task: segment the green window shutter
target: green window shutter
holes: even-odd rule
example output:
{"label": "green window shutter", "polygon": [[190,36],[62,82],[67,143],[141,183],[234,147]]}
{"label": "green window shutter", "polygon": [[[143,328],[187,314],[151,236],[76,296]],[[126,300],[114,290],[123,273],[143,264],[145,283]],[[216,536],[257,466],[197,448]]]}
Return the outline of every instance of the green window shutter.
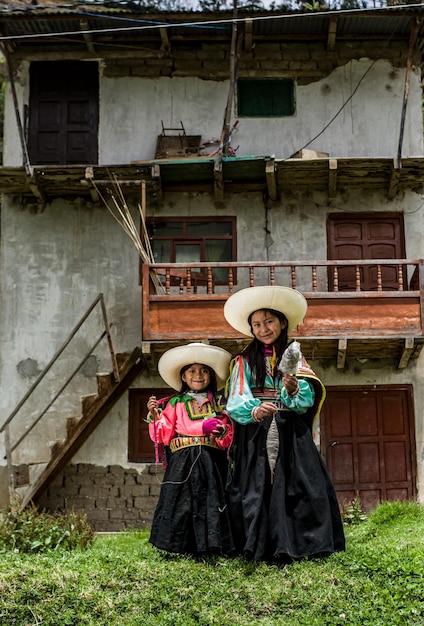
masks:
{"label": "green window shutter", "polygon": [[239,79],[237,82],[237,115],[240,117],[278,117],[294,115],[295,111],[294,80],[288,79],[266,80],[249,79]]}

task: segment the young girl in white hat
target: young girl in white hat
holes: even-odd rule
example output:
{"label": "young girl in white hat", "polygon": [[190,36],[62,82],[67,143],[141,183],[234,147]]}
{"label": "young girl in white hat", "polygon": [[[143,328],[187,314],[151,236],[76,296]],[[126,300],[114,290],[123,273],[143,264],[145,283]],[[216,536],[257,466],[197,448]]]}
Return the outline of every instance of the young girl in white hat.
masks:
{"label": "young girl in white hat", "polygon": [[228,394],[227,409],[234,423],[234,441],[232,449],[232,477],[229,487],[229,504],[237,551],[252,559],[286,562],[305,557],[325,556],[345,548],[342,522],[336,495],[327,470],[313,440],[314,425],[325,397],[325,388],[300,353],[300,346],[288,341],[288,333],[302,321],[307,309],[307,301],[299,291],[281,286],[259,286],[244,289],[231,296],[225,303],[224,314],[228,322],[238,331],[253,338],[249,345],[232,360]]}
{"label": "young girl in white hat", "polygon": [[164,381],[178,392],[164,403],[151,396],[147,405],[150,437],[157,444],[164,444],[169,451],[166,469],[151,529],[150,542],[157,548],[171,552],[199,556],[210,554],[231,554],[234,550],[231,529],[225,495],[225,485],[228,467],[227,450],[232,441],[233,427],[225,410],[222,397],[216,391],[225,387],[231,355],[221,348],[201,343],[192,343],[171,349],[162,356],[158,364],[158,371]]}

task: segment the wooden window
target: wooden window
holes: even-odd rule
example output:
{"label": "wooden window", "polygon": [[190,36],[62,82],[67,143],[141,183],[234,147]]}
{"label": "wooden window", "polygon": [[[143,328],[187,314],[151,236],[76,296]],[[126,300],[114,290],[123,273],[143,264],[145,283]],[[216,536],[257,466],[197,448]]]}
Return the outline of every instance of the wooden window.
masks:
{"label": "wooden window", "polygon": [[240,117],[275,117],[292,116],[295,112],[295,98],[294,81],[290,79],[238,79],[237,84],[237,115]]}
{"label": "wooden window", "polygon": [[[403,215],[395,213],[351,214],[337,213],[328,215],[327,228],[328,260],[401,259],[405,259],[405,249],[403,219]],[[361,291],[375,291],[377,287],[377,266],[361,267]],[[382,290],[398,290],[398,272],[397,265],[382,267]],[[355,267],[344,268],[340,267],[338,273],[338,290],[355,290]],[[330,273],[329,278],[330,289],[332,284],[332,278]]]}
{"label": "wooden window", "polygon": [[98,64],[94,62],[71,61],[61,62],[32,62],[30,69],[30,92],[28,122],[28,149],[31,163],[60,165],[73,164],[96,164],[98,160],[98,142],[99,96]]}
{"label": "wooden window", "polygon": [[[175,218],[165,217],[151,219],[147,225],[155,262],[162,263],[230,262],[236,260],[236,217],[210,219],[212,218]],[[213,268],[214,284],[226,284],[228,280],[228,272],[226,268]]]}

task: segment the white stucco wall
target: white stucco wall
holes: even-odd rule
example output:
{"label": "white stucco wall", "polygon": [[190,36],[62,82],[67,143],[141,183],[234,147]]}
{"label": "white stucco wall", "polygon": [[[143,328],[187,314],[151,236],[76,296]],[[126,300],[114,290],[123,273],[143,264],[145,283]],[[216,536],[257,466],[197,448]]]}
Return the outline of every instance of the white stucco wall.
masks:
{"label": "white stucco wall", "polygon": [[[393,68],[388,61],[372,61],[365,58],[347,63],[322,80],[296,88],[296,114],[290,117],[278,118],[242,118],[231,142],[238,156],[261,155],[273,155],[277,158],[287,158],[302,147],[327,152],[334,157],[397,157],[404,92],[405,71]],[[201,80],[197,78],[153,78],[133,77],[113,78],[100,76],[99,164],[124,164],[132,161],[154,159],[157,137],[162,131],[162,121],[165,128],[179,128],[182,121],[187,135],[201,135],[203,141],[220,137],[229,87],[228,81]],[[403,142],[402,157],[414,156],[423,154],[420,73],[414,70],[411,74]],[[10,90],[6,94],[6,116],[4,165],[22,165],[22,154]],[[28,78],[29,64],[24,62],[17,73],[16,89],[22,115],[23,105],[29,102]],[[237,118],[234,110],[233,121]]]}
{"label": "white stucco wall", "polygon": [[[386,61],[373,62],[368,59],[360,59],[339,68],[324,80],[296,88],[296,115],[283,118],[242,118],[231,142],[238,156],[259,155],[273,155],[285,159],[306,145],[311,149],[327,152],[333,157],[397,156],[405,76],[404,71],[396,70]],[[146,79],[123,78],[102,80],[100,117],[105,123],[100,126],[101,163],[124,163],[130,160],[154,159],[156,136],[162,132],[161,119],[166,127],[179,127],[181,120],[188,135],[202,135],[202,140],[220,136],[228,89],[228,82],[203,81],[195,78],[174,78]],[[409,95],[402,156],[422,155],[422,133],[417,131],[417,120],[421,120],[421,96],[420,75],[412,72]],[[312,141],[337,116],[321,135]],[[149,104],[146,108],[140,105],[147,100]]]}

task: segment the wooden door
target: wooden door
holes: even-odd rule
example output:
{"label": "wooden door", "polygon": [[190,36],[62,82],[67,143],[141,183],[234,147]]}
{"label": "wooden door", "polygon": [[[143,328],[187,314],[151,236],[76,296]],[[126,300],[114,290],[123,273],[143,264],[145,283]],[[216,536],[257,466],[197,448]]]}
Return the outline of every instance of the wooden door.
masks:
{"label": "wooden door", "polygon": [[[403,215],[394,213],[354,214],[329,214],[327,225],[327,237],[328,259],[341,260],[346,259],[351,260],[384,259],[404,259],[405,255]],[[373,291],[377,289],[377,266],[369,266],[361,268],[361,291]],[[356,280],[355,267],[338,269],[338,290],[355,290]],[[382,289],[398,291],[398,270],[397,265],[382,267]],[[330,272],[329,277],[329,285],[332,290],[332,277]]]}
{"label": "wooden door", "polygon": [[373,510],[381,501],[408,501],[416,496],[415,478],[416,470],[414,424],[411,386],[405,386],[373,387],[351,387],[327,389],[327,396],[321,416],[321,448],[334,484],[341,508],[358,496],[365,511]]}
{"label": "wooden door", "polygon": [[[174,389],[154,388],[145,389],[139,388],[129,389],[129,414],[128,437],[128,460],[133,462],[148,463],[154,463],[156,455],[155,447],[150,437],[147,422],[145,421],[147,416],[147,403],[148,399],[151,395],[155,395],[159,399],[175,393]],[[161,445],[158,451],[161,459],[163,456],[163,448]]]}
{"label": "wooden door", "polygon": [[28,145],[30,160],[32,164],[53,164],[57,165],[86,164],[96,164],[98,160],[99,81],[98,76],[98,64],[94,62],[68,61],[70,62],[32,62],[30,70],[30,92],[28,126]]}

